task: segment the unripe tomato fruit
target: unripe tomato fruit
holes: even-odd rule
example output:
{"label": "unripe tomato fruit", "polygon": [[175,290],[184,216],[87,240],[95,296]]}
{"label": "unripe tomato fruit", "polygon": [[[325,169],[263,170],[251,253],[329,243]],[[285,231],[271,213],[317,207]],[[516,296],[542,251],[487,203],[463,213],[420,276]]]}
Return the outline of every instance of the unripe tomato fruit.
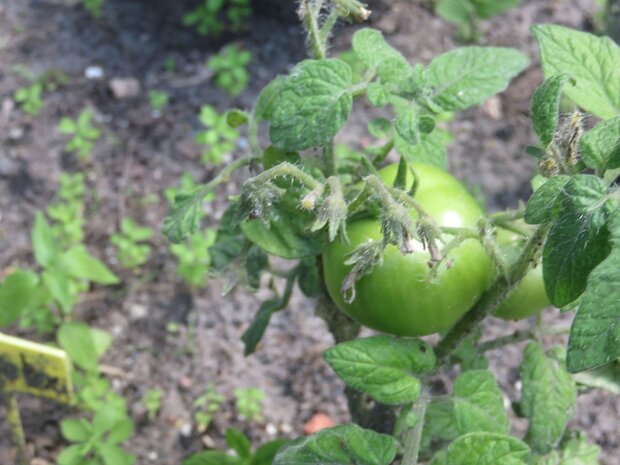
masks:
{"label": "unripe tomato fruit", "polygon": [[[363,325],[383,332],[401,336],[418,336],[431,334],[448,328],[470,309],[487,287],[493,274],[494,267],[480,242],[474,239],[467,239],[448,254],[448,267],[444,261],[433,279],[429,278],[429,254],[418,242],[415,252],[405,255],[395,246],[389,245],[385,250],[383,264],[355,283],[356,297],[351,304],[345,302],[341,292],[342,284],[351,267],[344,264],[351,252],[363,242],[382,238],[380,221],[371,217],[351,222],[348,226],[349,245],[338,239],[328,245],[323,253],[324,275],[329,294],[341,310]],[[411,164],[418,179],[414,198],[439,226],[476,228],[478,220],[485,215],[474,199],[454,177],[439,168],[422,164]],[[387,185],[392,186],[399,167],[394,164],[380,170],[381,177]],[[413,176],[408,172],[407,184],[411,186]],[[411,216],[415,222],[417,215],[412,209]],[[445,236],[443,245],[450,240],[450,236]]]}
{"label": "unripe tomato fruit", "polygon": [[[542,271],[542,264],[538,263],[535,267],[530,270],[516,288],[511,292],[506,300],[502,302],[495,313],[495,316],[507,320],[513,320],[526,318],[549,306],[550,302],[545,290]],[[504,229],[497,229],[497,242],[507,259],[509,265],[517,259],[520,251],[525,243],[525,239],[517,234]]]}

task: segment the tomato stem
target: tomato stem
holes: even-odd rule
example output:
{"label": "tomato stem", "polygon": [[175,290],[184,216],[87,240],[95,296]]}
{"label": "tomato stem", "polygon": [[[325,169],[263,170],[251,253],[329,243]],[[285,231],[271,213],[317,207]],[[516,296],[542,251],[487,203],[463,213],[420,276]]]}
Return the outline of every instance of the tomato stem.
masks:
{"label": "tomato stem", "polygon": [[508,269],[506,274],[499,275],[470,311],[465,314],[448,332],[439,342],[435,350],[438,361],[438,366],[444,363],[447,359],[458,347],[462,341],[466,337],[479,325],[482,320],[493,313],[514,287],[516,287],[530,269],[534,258],[539,252],[543,245],[545,238],[550,226],[545,224],[537,227],[523,249],[519,257],[513,265]]}
{"label": "tomato stem", "polygon": [[418,462],[418,458],[425,418],[426,411],[429,401],[426,395],[423,393],[410,411],[416,416],[417,420],[414,426],[405,430],[404,435],[404,448],[403,457],[401,461],[401,465],[416,465]]}

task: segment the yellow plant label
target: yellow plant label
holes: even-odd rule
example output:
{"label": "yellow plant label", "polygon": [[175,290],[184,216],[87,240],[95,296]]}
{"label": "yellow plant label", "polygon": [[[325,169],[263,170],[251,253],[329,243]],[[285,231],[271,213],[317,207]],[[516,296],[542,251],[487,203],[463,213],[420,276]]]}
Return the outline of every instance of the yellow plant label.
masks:
{"label": "yellow plant label", "polygon": [[0,390],[9,393],[25,393],[66,403],[71,403],[72,399],[71,366],[69,359],[65,351],[0,333]]}

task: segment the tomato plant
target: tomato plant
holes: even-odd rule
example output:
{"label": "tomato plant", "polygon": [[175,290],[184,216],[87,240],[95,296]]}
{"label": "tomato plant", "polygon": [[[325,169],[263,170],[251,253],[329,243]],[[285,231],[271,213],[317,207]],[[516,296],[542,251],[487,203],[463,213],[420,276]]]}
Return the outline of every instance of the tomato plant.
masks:
{"label": "tomato plant", "polygon": [[[370,13],[356,0],[302,1],[300,10],[313,57],[297,65],[287,76],[279,76],[263,90],[251,112],[230,111],[226,120],[236,128],[247,125],[249,155],[235,159],[207,184],[177,197],[163,229],[170,240],[179,241],[200,229],[202,202],[237,171],[248,167],[252,173],[229,203],[210,251],[212,270],[227,277],[227,290],[239,284],[254,290],[267,280],[272,295],[263,302],[242,336],[247,356],[257,350],[273,315],[286,309],[296,284],[308,297],[317,297],[317,314],[323,318],[336,343],[323,357],[345,383],[353,424],[337,426],[296,440],[280,449],[273,464],[307,463],[418,464],[420,459],[436,465],[567,463],[580,456],[595,464],[599,449],[567,428],[578,398],[577,383],[587,382],[572,374],[606,365],[619,357],[620,300],[616,284],[620,279],[620,196],[615,182],[620,168],[620,87],[608,83],[620,81],[620,48],[608,39],[551,25],[533,27],[546,79],[532,96],[532,125],[540,146],[523,148],[539,161],[538,187],[525,206],[486,215],[457,180],[445,172],[450,135],[445,126],[454,113],[477,105],[504,89],[529,63],[517,50],[494,47],[465,47],[436,56],[428,65],[411,64],[374,29],[357,29],[347,61],[328,57],[328,39],[339,16],[363,21]],[[529,421],[526,435],[514,437],[499,385],[485,358],[486,351],[527,340],[520,369],[521,397],[512,401],[517,413]],[[545,345],[544,335],[566,333],[566,327],[544,327],[541,317],[528,328],[493,339],[485,338],[483,320],[493,314],[508,319],[523,318],[550,304],[567,311],[577,310],[566,347]],[[335,145],[334,138],[343,129],[360,98],[389,116],[371,121],[367,132],[374,141],[361,151]],[[432,395],[432,377],[461,365],[451,392],[438,399]],[[358,338],[361,324],[387,334]],[[575,111],[567,116],[559,111],[562,98],[574,102]],[[602,120],[591,129],[585,130],[586,111]],[[268,126],[270,144],[265,148],[259,131]],[[427,341],[415,337],[441,332]]]}
{"label": "tomato plant", "polygon": [[[345,264],[350,254],[363,243],[368,243],[381,237],[381,222],[374,218],[362,218],[349,223],[347,231],[349,242],[340,239],[328,245],[323,254],[323,270],[329,294],[343,311],[364,325],[387,333],[404,336],[417,336],[430,334],[447,329],[465,313],[478,299],[489,283],[493,266],[482,245],[476,239],[467,239],[454,246],[450,236],[438,238],[437,245],[439,254],[448,243],[452,248],[440,263],[429,269],[428,263],[433,259],[430,253],[419,241],[412,239],[412,253],[404,254],[396,247],[391,245],[384,251],[382,264],[360,279],[351,291],[355,298],[349,303],[342,292],[343,282],[352,269]],[[437,225],[445,227],[475,227],[484,214],[475,201],[458,181],[441,169],[428,165],[414,163],[409,166],[415,174],[416,186],[413,197]],[[384,167],[379,173],[387,185],[392,185],[397,177],[397,164]],[[418,218],[413,208],[410,212],[414,221]],[[408,186],[413,184],[413,176],[409,175]]]}

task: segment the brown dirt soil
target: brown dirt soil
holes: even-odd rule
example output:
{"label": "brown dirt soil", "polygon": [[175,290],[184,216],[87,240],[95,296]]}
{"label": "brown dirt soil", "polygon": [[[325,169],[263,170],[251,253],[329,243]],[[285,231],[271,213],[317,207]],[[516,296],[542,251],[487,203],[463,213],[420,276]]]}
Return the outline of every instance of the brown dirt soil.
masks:
{"label": "brown dirt soil", "polygon": [[[277,436],[292,437],[302,434],[304,423],[316,412],[326,413],[340,423],[348,420],[342,384],[322,360],[321,353],[333,343],[322,321],[314,315],[314,303],[296,292],[288,310],[276,314],[256,355],[244,359],[240,337],[267,293],[247,294],[243,289],[221,298],[222,283],[213,279],[205,289],[190,292],[176,277],[175,260],[159,232],[152,240],[153,252],[141,275],[121,270],[108,239],[126,215],[159,231],[167,206],[162,194],[165,187],[178,184],[181,174],[189,171],[202,182],[211,178],[216,170],[200,164],[200,148],[193,143],[193,136],[200,126],[196,116],[201,105],[250,108],[261,87],[305,56],[304,38],[298,25],[262,13],[273,13],[258,6],[249,33],[216,41],[200,37],[179,23],[192,1],[105,0],[104,18],[96,22],[73,0],[1,0],[0,5],[0,271],[17,266],[33,267],[29,234],[36,211],[44,209],[57,190],[60,172],[84,170],[89,184],[86,245],[123,277],[123,285],[112,289],[94,288],[76,309],[76,317],[113,333],[115,343],[103,362],[113,369],[113,386],[126,397],[138,429],[127,449],[138,457],[137,464],[177,465],[183,457],[213,443],[221,447],[224,429],[233,425],[246,431],[255,443]],[[552,22],[590,30],[596,0],[524,0],[519,8],[483,24],[484,44],[516,47],[531,56],[532,64],[504,93],[482,106],[462,113],[449,125],[456,138],[450,149],[451,170],[470,186],[478,186],[490,209],[509,207],[528,197],[534,165],[524,152],[524,146],[535,143],[528,121],[530,95],[542,79],[534,42],[527,29],[533,23]],[[454,29],[417,2],[404,0],[370,5],[376,11],[369,23],[383,32],[413,62],[428,63],[433,56],[457,46]],[[573,426],[583,428],[603,449],[602,464],[615,465],[620,451],[620,400],[598,389],[581,397]],[[21,406],[31,455],[52,463],[63,443],[57,423],[72,410],[25,397]],[[229,40],[236,40],[252,52],[251,84],[239,98],[231,99],[216,89],[202,65]],[[96,145],[91,164],[82,168],[63,150],[66,139],[55,130],[61,116],[76,116],[83,107],[92,107],[105,135]],[[71,79],[65,87],[44,94],[45,106],[36,118],[19,111],[13,99],[14,91],[27,83],[14,69],[15,65],[27,66],[37,75],[51,69],[63,70]],[[206,436],[192,429],[193,402],[211,382],[227,399]],[[266,391],[263,420],[252,424],[236,416],[233,400],[234,388],[256,386]],[[492,367],[512,400],[519,398],[516,384],[520,350],[491,353]],[[362,104],[338,139],[356,146],[365,143],[365,124],[377,113]],[[117,100],[111,94],[107,83],[117,77],[133,77],[141,83],[140,93],[130,100]],[[140,400],[149,388],[164,390],[161,413],[151,422]],[[148,103],[148,90],[166,90],[172,100],[161,116],[154,115]],[[347,49],[354,26],[339,27],[334,40],[334,51]],[[225,196],[236,191],[234,184],[222,189],[220,199],[208,207],[213,225],[221,213]],[[489,337],[512,332],[514,325],[494,319],[485,326]],[[0,429],[0,464],[11,463],[6,433]],[[86,79],[84,72],[89,66],[101,66],[105,75],[100,79]],[[163,70],[168,57],[178,63],[174,74]],[[561,319],[556,310],[544,316],[555,323]],[[169,322],[178,323],[178,332],[167,331]],[[523,421],[515,420],[515,431],[523,432]],[[37,335],[15,331],[30,338]]]}

